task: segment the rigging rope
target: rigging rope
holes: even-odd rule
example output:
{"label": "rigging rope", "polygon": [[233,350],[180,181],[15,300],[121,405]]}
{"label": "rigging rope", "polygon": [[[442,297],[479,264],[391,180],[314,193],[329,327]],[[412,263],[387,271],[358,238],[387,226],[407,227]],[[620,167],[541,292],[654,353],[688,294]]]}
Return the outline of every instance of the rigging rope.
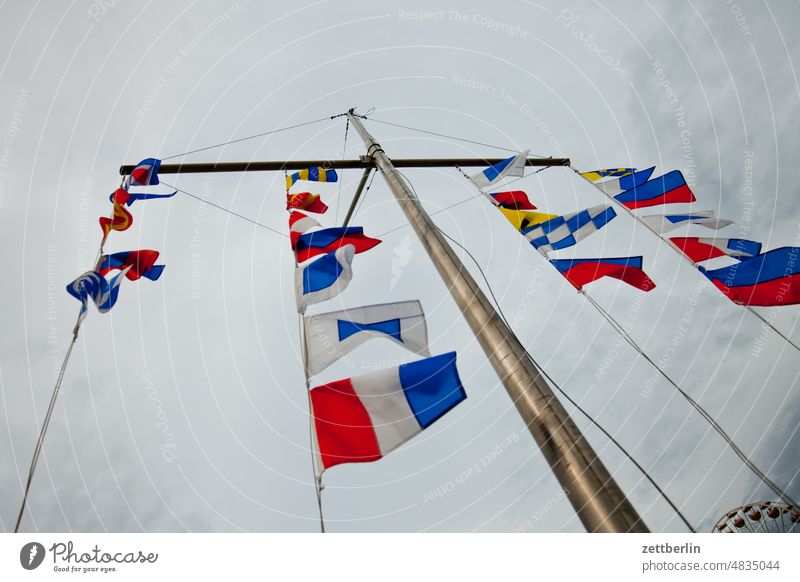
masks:
{"label": "rigging rope", "polygon": [[303,323],[304,313],[298,313],[298,331],[302,346],[302,359],[307,397],[309,422],[309,450],[311,458],[312,469],[314,480],[315,492],[318,508],[320,529],[321,533],[326,533],[324,521],[322,503],[322,491],[324,487],[322,484],[322,476],[317,466],[314,443],[313,409],[310,394],[310,376],[308,370],[308,357],[305,330]]}
{"label": "rigging rope", "polygon": [[179,192],[211,206],[251,223],[259,227],[266,229],[285,238],[289,238],[287,235],[275,229],[226,208],[218,205],[208,200],[193,194],[185,190],[176,187],[167,183],[162,180],[161,183],[166,186]]}
{"label": "rigging rope", "polygon": [[663,370],[651,359],[615,319],[586,292],[582,290],[580,292],[598,311],[639,355],[652,365],[661,376],[667,380],[692,407],[703,417],[750,470],[766,485],[783,500],[788,504],[796,505],[795,501],[752,462],[750,458],[738,446],[711,414],[706,411],[703,407],[686,392]]}
{"label": "rigging rope", "polygon": [[[33,479],[43,447],[45,437],[52,417],[68,363],[77,340],[82,321],[83,306],[81,306],[73,331],[73,335],[66,352],[54,386],[45,416],[43,420],[34,450],[25,485],[23,497],[13,533],[18,533],[27,503]],[[100,242],[96,257],[94,270],[99,269],[105,237]],[[108,218],[113,224],[114,206],[112,202],[112,209]],[[126,178],[124,175],[121,179],[120,188],[126,184]]]}
{"label": "rigging rope", "polygon": [[360,199],[358,205],[355,209],[351,218],[351,221],[354,220],[358,212],[363,204],[367,194],[371,187],[376,175],[380,172],[374,171],[371,175],[370,180],[361,196],[361,201]]}
{"label": "rigging rope", "polygon": [[[505,147],[459,137],[414,127],[381,120],[370,117],[362,116],[358,116],[371,121],[383,124],[406,129],[449,139],[483,146],[505,151],[519,153],[519,149]],[[534,157],[548,158],[548,156],[543,156],[535,154],[530,154]]]}
{"label": "rigging rope", "polygon": [[35,447],[26,482],[22,501],[15,525],[14,533],[18,533],[28,498],[33,478],[43,446],[44,440],[55,406],[58,394],[59,394],[65,371],[73,349],[78,337],[78,331],[80,324],[80,316],[73,331],[73,335],[64,357],[50,400],[39,434]]}
{"label": "rigging rope", "polygon": [[[691,532],[697,531],[666,493],[655,481],[648,472],[617,439],[613,436],[592,416],[564,391],[561,387],[533,358],[526,350],[524,354],[542,376],[580,412],[588,421],[605,435],[609,440],[625,457],[629,459],[673,510]],[[511,333],[519,340],[505,314],[483,269],[475,257],[467,248],[445,232],[439,226],[434,225],[440,233],[463,250],[470,258],[478,270],[491,296],[499,315]],[[407,183],[417,198],[419,198],[412,183],[402,172],[396,171]]]}
{"label": "rigging rope", "polygon": [[[341,196],[342,184],[344,180],[344,169],[340,170],[341,175],[339,178],[338,190],[336,202],[336,209],[335,224],[338,224],[338,219],[340,206]],[[342,153],[341,159],[343,160],[346,154],[347,148],[347,144],[349,125],[349,118],[347,118],[346,125],[344,133],[344,137]]]}
{"label": "rigging rope", "polygon": [[[601,191],[608,198],[623,209],[640,224],[644,225],[649,231],[665,243],[683,259],[689,263],[694,269],[697,265],[688,257],[671,241],[663,236],[643,220],[630,209],[593,183],[591,184]],[[760,319],[766,325],[798,351],[800,351],[800,346],[793,341],[767,320],[751,306],[747,305],[743,305],[748,311]],[[568,167],[580,176],[580,171],[571,165]]]}
{"label": "rigging rope", "polygon": [[200,152],[257,138],[310,125],[325,121],[329,121],[345,115],[345,113],[335,115],[276,129],[224,142],[178,154],[173,155],[161,158],[161,162],[180,157]]}

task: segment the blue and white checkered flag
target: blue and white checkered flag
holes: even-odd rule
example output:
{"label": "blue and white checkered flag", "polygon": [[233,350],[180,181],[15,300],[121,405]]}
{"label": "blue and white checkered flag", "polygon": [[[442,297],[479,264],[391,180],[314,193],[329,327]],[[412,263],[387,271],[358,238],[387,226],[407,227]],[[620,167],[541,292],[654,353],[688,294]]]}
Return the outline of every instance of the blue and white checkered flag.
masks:
{"label": "blue and white checkered flag", "polygon": [[552,251],[570,247],[603,227],[615,217],[616,213],[610,205],[599,205],[574,213],[557,217],[531,227],[522,231],[533,247],[545,254]]}

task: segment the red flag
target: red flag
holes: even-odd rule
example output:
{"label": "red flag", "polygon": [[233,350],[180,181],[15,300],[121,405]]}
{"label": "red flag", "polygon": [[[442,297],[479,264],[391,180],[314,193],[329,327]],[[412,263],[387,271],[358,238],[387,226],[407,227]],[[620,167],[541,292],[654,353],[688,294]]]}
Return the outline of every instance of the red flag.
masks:
{"label": "red flag", "polygon": [[328,210],[328,206],[321,201],[319,194],[312,194],[308,192],[301,192],[303,193],[291,194],[287,194],[287,202],[286,209],[288,210],[297,209],[320,214],[324,213]]}

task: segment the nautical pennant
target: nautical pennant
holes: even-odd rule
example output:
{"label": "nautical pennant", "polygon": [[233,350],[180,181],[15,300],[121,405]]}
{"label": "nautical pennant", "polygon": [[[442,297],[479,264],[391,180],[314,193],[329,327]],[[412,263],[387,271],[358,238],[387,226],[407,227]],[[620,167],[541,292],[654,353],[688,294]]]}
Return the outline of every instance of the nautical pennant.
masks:
{"label": "nautical pennant", "polygon": [[432,424],[465,399],[466,395],[456,367],[456,353],[452,352],[377,372],[334,382],[313,388],[310,392],[315,433],[320,466],[325,470],[342,463],[368,462],[380,459]]}
{"label": "nautical pennant", "polygon": [[297,262],[301,263],[321,254],[326,254],[346,245],[352,245],[357,253],[364,252],[380,244],[381,240],[368,237],[364,235],[362,227],[332,227],[299,234],[295,242],[294,247]]}
{"label": "nautical pennant", "polygon": [[314,219],[298,211],[291,211],[289,217],[289,227],[291,248],[294,250],[296,246],[297,239],[303,234],[313,229],[321,228],[321,225]]}
{"label": "nautical pennant", "polygon": [[328,210],[328,206],[322,202],[319,195],[308,192],[301,192],[303,193],[291,194],[287,194],[286,210],[302,210],[319,214],[323,214]]}
{"label": "nautical pennant", "polygon": [[691,224],[705,227],[714,230],[718,230],[734,223],[731,220],[715,218],[713,209],[706,211],[698,211],[675,214],[655,215],[644,215],[639,218],[660,234],[662,234],[678,228],[684,225]]}
{"label": "nautical pennant", "polygon": [[692,262],[696,263],[727,255],[738,259],[754,257],[761,252],[762,243],[743,239],[723,239],[692,237],[673,237],[668,239],[679,248]]}
{"label": "nautical pennant", "polygon": [[616,213],[610,205],[599,205],[578,212],[556,217],[531,227],[525,228],[521,231],[530,242],[533,247],[544,253],[548,253],[554,250],[558,250],[572,246],[598,230],[616,217]]}
{"label": "nautical pennant", "polygon": [[642,185],[649,180],[656,166],[654,166],[644,170],[625,175],[614,179],[606,180],[595,184],[596,187],[612,197],[624,192]]}
{"label": "nautical pennant", "polygon": [[130,175],[130,186],[150,186],[159,184],[158,172],[161,161],[154,158],[147,158],[138,163]]}
{"label": "nautical pennant", "polygon": [[287,192],[298,180],[322,182],[337,182],[338,178],[336,171],[332,169],[328,169],[318,166],[315,166],[300,170],[286,177],[286,186]]}
{"label": "nautical pennant", "polygon": [[536,206],[531,203],[524,191],[505,191],[503,192],[490,193],[491,198],[493,199],[496,205],[504,208],[516,210],[535,210]]}
{"label": "nautical pennant", "polygon": [[642,256],[638,257],[603,258],[581,259],[550,259],[550,263],[577,289],[581,290],[584,286],[596,280],[606,276],[612,277],[620,280],[643,291],[651,291],[656,285],[645,273],[642,269]]}
{"label": "nautical pennant", "polygon": [[100,267],[97,271],[104,276],[112,270],[126,270],[126,275],[129,280],[137,280],[142,277],[155,281],[160,277],[164,269],[165,265],[154,265],[159,255],[159,251],[149,250],[132,251],[120,252],[108,255],[103,255],[100,260]]}
{"label": "nautical pennant", "polygon": [[355,247],[351,245],[346,245],[321,257],[306,265],[299,267],[295,270],[295,286],[297,302],[299,312],[304,312],[307,306],[327,300],[341,293],[349,284],[352,278],[352,261],[355,254]]}
{"label": "nautical pennant", "polygon": [[108,280],[96,271],[88,271],[77,278],[66,287],[67,292],[82,303],[81,311],[79,316],[80,322],[84,319],[88,310],[87,306],[89,298],[94,302],[99,312],[104,313],[109,311],[116,302],[119,290],[119,286],[124,279],[130,267],[126,267],[118,274]]}
{"label": "nautical pennant", "polygon": [[[178,191],[174,191],[173,193],[164,194],[138,193],[128,192],[128,198],[125,203],[127,206],[131,206],[136,200],[140,200],[159,199],[170,198],[176,195]],[[113,193],[109,196],[109,200],[113,202],[114,200],[115,193]]]}
{"label": "nautical pennant", "polygon": [[497,163],[490,166],[484,170],[470,177],[470,180],[480,188],[486,188],[495,184],[506,177],[522,177],[527,163],[528,149],[526,151]]}
{"label": "nautical pennant", "polygon": [[533,226],[555,218],[559,215],[517,210],[499,207],[500,211],[511,224],[520,232]]}
{"label": "nautical pennant", "polygon": [[310,374],[318,374],[337,360],[372,338],[387,338],[415,353],[429,357],[427,330],[425,318],[421,304],[418,300],[407,301],[364,306],[310,316],[304,318],[308,370]]}
{"label": "nautical pennant", "polygon": [[113,210],[113,217],[111,218],[105,216],[99,218],[99,223],[103,232],[103,243],[111,230],[120,231],[125,231],[132,225],[133,219],[131,213],[123,206],[129,201],[130,195],[125,189],[119,188],[112,194]]}
{"label": "nautical pennant", "polygon": [[711,270],[701,267],[697,268],[723,293],[732,301],[738,304],[753,306],[770,306],[791,305],[800,303],[800,247],[780,247],[725,267]]}
{"label": "nautical pennant", "polygon": [[675,170],[656,178],[650,180],[639,186],[616,195],[615,199],[631,210],[658,205],[677,203],[690,203],[696,200],[680,171]]}
{"label": "nautical pennant", "polygon": [[606,178],[615,177],[622,177],[631,174],[637,170],[634,168],[612,168],[610,169],[604,169],[591,171],[580,173],[580,175],[590,182],[595,183]]}

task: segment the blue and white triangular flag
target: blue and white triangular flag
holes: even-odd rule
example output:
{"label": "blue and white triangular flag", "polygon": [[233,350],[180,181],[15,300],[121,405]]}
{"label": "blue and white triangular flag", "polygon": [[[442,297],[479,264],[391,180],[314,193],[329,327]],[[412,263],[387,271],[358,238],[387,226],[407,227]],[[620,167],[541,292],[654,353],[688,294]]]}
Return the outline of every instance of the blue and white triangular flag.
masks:
{"label": "blue and white triangular flag", "polygon": [[381,337],[391,340],[411,351],[423,356],[429,356],[427,330],[425,319],[421,303],[417,300],[407,301],[365,306],[305,317],[304,321],[307,350],[307,364],[309,373],[318,374],[337,360],[372,338]]}
{"label": "blue and white triangular flag", "polygon": [[470,177],[470,180],[480,188],[486,188],[494,185],[506,177],[520,177],[524,176],[524,170],[527,162],[528,150],[509,158],[491,166],[480,172]]}

